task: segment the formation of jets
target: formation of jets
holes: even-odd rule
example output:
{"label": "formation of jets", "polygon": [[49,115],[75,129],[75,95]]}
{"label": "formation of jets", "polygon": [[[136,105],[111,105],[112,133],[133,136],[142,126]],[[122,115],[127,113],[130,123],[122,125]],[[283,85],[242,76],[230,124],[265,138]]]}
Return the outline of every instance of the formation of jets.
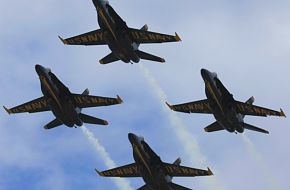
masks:
{"label": "formation of jets", "polygon": [[[149,26],[145,25],[140,29],[129,28],[126,23],[115,11],[106,0],[92,0],[97,12],[100,29],[66,39],[59,37],[64,44],[71,45],[108,45],[112,52],[108,55],[99,61],[102,65],[121,60],[126,63],[138,63],[141,59],[159,62],[164,62],[166,61],[162,58],[139,50],[139,45],[145,43],[152,43],[175,42],[181,41],[180,37],[175,33],[175,35],[170,35],[147,31]],[[45,129],[51,129],[63,125],[70,127],[81,126],[85,123],[100,125],[108,125],[108,121],[91,116],[85,114],[81,112],[83,108],[91,107],[108,106],[123,103],[122,99],[118,96],[114,98],[89,95],[89,90],[87,89],[81,94],[73,94],[51,71],[51,70],[40,65],[36,65],[35,69],[39,77],[43,96],[10,109],[3,107],[9,114],[13,114],[26,112],[30,113],[51,111],[56,118],[44,126]],[[230,132],[243,133],[245,129],[251,130],[268,134],[268,131],[243,122],[246,115],[259,116],[282,116],[286,117],[282,109],[278,111],[253,105],[254,101],[253,96],[245,102],[236,101],[233,96],[225,87],[219,79],[216,74],[205,69],[201,69],[201,75],[205,83],[205,92],[207,99],[182,104],[172,105],[166,102],[171,110],[179,112],[213,114],[216,121],[205,128],[205,132],[213,132],[222,130],[226,130]],[[190,190],[172,182],[172,177],[184,177],[207,176],[214,175],[210,169],[204,170],[181,166],[181,159],[179,158],[172,164],[164,162],[159,157],[150,147],[143,138],[129,132],[128,137],[133,149],[133,153],[134,163],[105,171],[101,172],[97,171],[100,176],[111,177],[142,177],[146,184],[137,190]]]}

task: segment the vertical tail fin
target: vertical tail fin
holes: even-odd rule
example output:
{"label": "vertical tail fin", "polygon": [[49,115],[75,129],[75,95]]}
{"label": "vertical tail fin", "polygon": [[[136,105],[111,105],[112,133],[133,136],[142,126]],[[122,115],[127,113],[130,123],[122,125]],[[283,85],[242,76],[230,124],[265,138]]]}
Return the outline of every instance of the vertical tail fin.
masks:
{"label": "vertical tail fin", "polygon": [[148,25],[146,23],[140,30],[144,31],[148,31]]}
{"label": "vertical tail fin", "polygon": [[[144,31],[148,31],[148,26],[146,23],[140,30]],[[137,49],[138,51],[138,49],[140,45],[140,43],[135,43],[134,41],[135,46],[134,46],[136,51]]]}
{"label": "vertical tail fin", "polygon": [[[176,159],[173,163],[173,165],[180,166],[181,162],[181,158],[180,157]],[[170,176],[169,178],[171,182],[173,178],[173,177],[174,176]]]}
{"label": "vertical tail fin", "polygon": [[255,99],[253,96],[249,98],[245,103],[247,104],[251,104],[252,105],[254,103]]}
{"label": "vertical tail fin", "polygon": [[172,164],[177,165],[179,166],[181,163],[181,158],[177,158],[177,160]]}
{"label": "vertical tail fin", "polygon": [[[253,96],[251,97],[244,103],[252,105],[254,103],[255,99]],[[245,117],[245,115],[242,115],[243,120]]]}
{"label": "vertical tail fin", "polygon": [[83,95],[89,95],[89,89],[87,87],[87,90],[86,88],[82,94]]}

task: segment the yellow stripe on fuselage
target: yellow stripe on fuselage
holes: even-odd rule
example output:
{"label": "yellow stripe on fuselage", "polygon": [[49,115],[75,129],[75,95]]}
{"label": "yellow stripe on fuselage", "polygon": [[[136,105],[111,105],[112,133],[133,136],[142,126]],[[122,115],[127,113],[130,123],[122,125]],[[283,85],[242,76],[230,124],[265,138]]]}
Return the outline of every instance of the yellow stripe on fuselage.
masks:
{"label": "yellow stripe on fuselage", "polygon": [[99,14],[102,18],[104,21],[106,26],[108,27],[112,34],[115,39],[116,41],[117,39],[113,29],[112,28],[108,21],[106,16],[104,14],[103,10],[99,8],[97,8],[97,10]]}
{"label": "yellow stripe on fuselage", "polygon": [[45,85],[45,86],[48,90],[50,94],[51,94],[53,98],[57,103],[60,109],[62,107],[59,101],[54,92],[51,88],[51,87],[47,81],[45,77],[41,76],[40,77],[41,82]]}
{"label": "yellow stripe on fuselage", "polygon": [[140,151],[136,145],[133,145],[133,148],[139,157],[142,161],[145,166],[152,177],[152,173],[150,168],[148,164],[145,160]]}
{"label": "yellow stripe on fuselage", "polygon": [[207,81],[205,81],[205,83],[207,87],[207,89],[208,89],[210,93],[213,97],[215,101],[218,105],[220,109],[222,112],[223,113],[224,113],[223,109],[218,99],[211,86],[209,82]]}

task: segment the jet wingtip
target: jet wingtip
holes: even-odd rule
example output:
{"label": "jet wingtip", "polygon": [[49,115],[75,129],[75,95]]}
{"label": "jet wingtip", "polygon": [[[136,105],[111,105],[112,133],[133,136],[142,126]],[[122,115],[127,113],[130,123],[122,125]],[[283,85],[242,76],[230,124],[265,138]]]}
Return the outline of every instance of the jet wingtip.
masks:
{"label": "jet wingtip", "polygon": [[47,130],[50,128],[46,125],[42,127],[46,130]]}
{"label": "jet wingtip", "polygon": [[123,101],[119,95],[117,95],[117,101],[119,104],[123,103]]}
{"label": "jet wingtip", "polygon": [[96,169],[95,170],[98,174],[100,176],[105,176],[101,173],[103,172],[101,172]]}
{"label": "jet wingtip", "polygon": [[57,37],[62,41],[63,44],[67,45],[68,44],[67,41],[60,36]]}
{"label": "jet wingtip", "polygon": [[4,106],[3,107],[8,114],[10,115],[12,113],[10,109],[9,109]]}
{"label": "jet wingtip", "polygon": [[100,61],[99,59],[99,63],[103,65],[106,64],[102,58]]}
{"label": "jet wingtip", "polygon": [[213,172],[209,169],[211,168],[207,168],[208,170],[208,174],[210,175],[214,175]]}
{"label": "jet wingtip", "polygon": [[176,41],[182,41],[178,34],[175,32],[175,37]]}
{"label": "jet wingtip", "polygon": [[172,110],[174,110],[172,106],[167,102],[166,101],[166,105]]}
{"label": "jet wingtip", "polygon": [[286,116],[283,110],[280,108],[280,114],[281,116],[286,118]]}

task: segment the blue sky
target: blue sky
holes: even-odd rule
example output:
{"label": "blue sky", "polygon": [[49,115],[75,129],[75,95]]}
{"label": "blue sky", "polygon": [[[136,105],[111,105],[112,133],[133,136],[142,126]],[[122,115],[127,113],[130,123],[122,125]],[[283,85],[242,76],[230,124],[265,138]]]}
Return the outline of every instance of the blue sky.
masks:
{"label": "blue sky", "polygon": [[[109,107],[84,109],[84,112],[110,121],[109,127],[87,125],[100,141],[117,165],[133,163],[132,152],[127,136],[127,132],[133,132],[143,136],[164,161],[173,162],[177,157],[181,157],[184,165],[200,168],[210,167],[216,176],[179,179],[173,181],[190,188],[197,189],[243,190],[245,189],[286,190],[290,188],[288,177],[290,155],[289,150],[289,119],[271,117],[267,118],[247,117],[245,121],[270,131],[270,135],[267,135],[246,131],[245,135],[254,145],[255,152],[242,136],[223,132],[207,134],[202,129],[214,121],[213,116],[208,115],[173,113],[165,110],[157,91],[162,90],[170,103],[176,103],[204,99],[204,84],[200,75],[200,69],[205,68],[218,73],[219,77],[237,100],[245,101],[251,96],[255,96],[257,105],[264,106],[275,109],[283,108],[286,114],[290,113],[289,106],[290,90],[288,86],[290,65],[290,2],[285,0],[271,1],[247,0],[235,1],[229,0],[215,1],[211,0],[199,1],[152,1],[110,0],[111,4],[127,23],[130,27],[139,28],[148,23],[149,30],[172,34],[177,31],[183,41],[179,43],[141,45],[142,50],[164,57],[168,61],[164,64],[144,61],[139,62],[150,72],[150,77],[146,76],[138,64],[132,65],[119,62],[103,66],[97,62],[110,52],[107,46],[94,47],[64,46],[56,36],[67,37],[99,28],[96,19],[96,12],[91,1],[67,0],[63,1],[49,0],[45,1],[25,0],[18,2],[0,0],[0,41],[1,81],[0,104],[10,107],[41,96],[39,81],[34,69],[34,64],[40,64],[50,68],[73,92],[80,93],[86,88],[90,89],[91,94],[112,97],[118,94],[123,98],[124,104]],[[58,190],[69,189],[73,190],[86,189],[119,189],[111,179],[95,175],[94,168],[107,169],[102,159],[80,129],[71,129],[64,126],[48,131],[41,127],[54,118],[51,113],[8,115],[2,109],[0,120],[0,189],[8,190],[23,189],[53,189]],[[142,179],[128,179],[132,187],[136,189],[143,185]],[[198,142],[198,148],[190,149],[193,142]],[[186,133],[186,138],[179,134],[182,128]],[[179,121],[172,122],[172,116]],[[156,82],[150,82],[153,76]]]}

